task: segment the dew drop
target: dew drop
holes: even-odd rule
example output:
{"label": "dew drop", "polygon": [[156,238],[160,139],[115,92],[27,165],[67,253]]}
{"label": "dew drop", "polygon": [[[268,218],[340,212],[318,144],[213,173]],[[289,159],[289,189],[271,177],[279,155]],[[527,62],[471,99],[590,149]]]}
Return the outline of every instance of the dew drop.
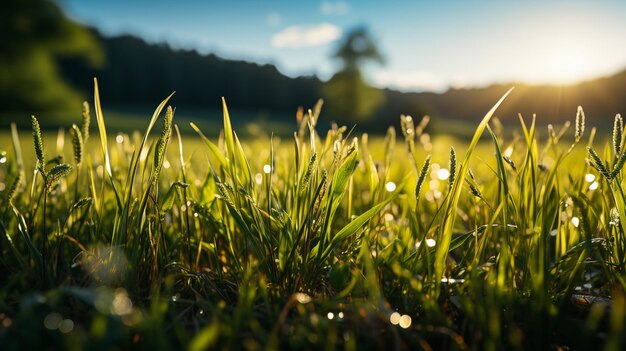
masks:
{"label": "dew drop", "polygon": [[390,318],[389,319],[391,324],[396,325],[400,322],[401,317],[400,313],[396,312],[393,312],[390,316]]}

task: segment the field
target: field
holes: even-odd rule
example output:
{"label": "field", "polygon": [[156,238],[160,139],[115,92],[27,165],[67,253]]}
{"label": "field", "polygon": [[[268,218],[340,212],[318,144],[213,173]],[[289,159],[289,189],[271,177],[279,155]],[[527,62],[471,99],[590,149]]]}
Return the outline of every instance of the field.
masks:
{"label": "field", "polygon": [[534,118],[525,115],[515,132],[504,131],[493,115],[501,101],[488,112],[467,143],[447,137],[432,138],[426,131],[427,119],[418,123],[403,115],[400,133],[391,128],[384,139],[358,135],[338,125],[325,132],[317,123],[322,105],[297,113],[294,137],[281,139],[261,132],[258,137],[239,140],[225,104],[222,126],[181,137],[176,116],[163,100],[141,133],[109,134],[96,87],[94,103],[85,107],[82,121],[58,134],[41,132],[37,118],[32,119],[32,132],[14,130],[1,134],[0,177],[0,343],[3,349],[74,349],[78,350],[141,349],[339,349],[510,350],[623,349],[625,332],[626,200],[623,190],[623,119],[617,115],[611,137],[595,139],[596,132],[581,108],[570,124],[537,130]]}

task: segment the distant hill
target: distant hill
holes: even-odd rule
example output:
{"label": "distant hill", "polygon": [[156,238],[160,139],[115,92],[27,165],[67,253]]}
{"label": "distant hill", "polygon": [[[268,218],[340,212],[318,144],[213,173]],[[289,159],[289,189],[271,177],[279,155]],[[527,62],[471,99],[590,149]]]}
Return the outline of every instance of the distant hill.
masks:
{"label": "distant hill", "polygon": [[552,85],[532,85],[511,83],[506,85],[498,84],[483,88],[463,89],[452,89],[442,94],[422,93],[414,94],[415,98],[420,100],[430,110],[433,115],[444,118],[463,119],[476,121],[481,118],[489,107],[507,90],[511,87],[516,87],[514,91],[496,113],[503,119],[514,119],[518,113],[530,118],[534,112],[539,121],[548,122],[571,120],[575,115],[578,104],[583,106],[587,116],[594,119],[608,119],[612,120],[616,113],[626,113],[626,70],[609,77],[600,78],[571,85],[562,86]]}
{"label": "distant hill", "polygon": [[[177,91],[174,103],[178,105],[201,106],[217,106],[220,96],[225,96],[232,106],[253,111],[272,111],[291,118],[297,106],[311,107],[320,96],[320,89],[324,83],[314,76],[291,78],[282,74],[271,64],[260,65],[248,62],[222,59],[212,54],[205,55],[193,50],[176,50],[164,44],[150,44],[139,38],[127,35],[110,38],[103,37],[99,35],[107,63],[97,69],[77,59],[66,59],[60,62],[63,76],[86,96],[90,96],[93,88],[91,77],[98,76],[103,99],[110,104],[155,104],[172,91]],[[515,90],[498,111],[497,115],[504,120],[516,121],[518,112],[529,118],[535,112],[539,122],[555,122],[572,119],[578,105],[582,105],[590,118],[610,120],[618,112],[626,112],[626,70],[612,76],[565,86],[514,84],[497,84],[482,88],[452,89],[444,93],[406,93],[385,89],[386,104],[379,109],[374,120],[361,123],[361,127],[375,131],[392,124],[396,124],[401,113],[408,114],[418,117],[428,114],[437,119],[465,120],[469,122],[478,121],[509,87],[516,86]],[[327,120],[341,119],[336,116],[324,116]]]}
{"label": "distant hill", "polygon": [[127,35],[110,38],[99,36],[101,41],[107,62],[101,67],[93,68],[79,60],[67,59],[60,62],[63,74],[74,86],[89,96],[92,89],[92,77],[98,77],[102,96],[107,102],[121,104],[153,104],[176,90],[176,104],[205,105],[216,104],[221,96],[225,96],[232,104],[241,108],[294,111],[297,106],[301,104],[312,106],[318,98],[321,81],[315,77],[290,78],[282,74],[272,65],[259,65],[248,62],[222,59],[214,55],[203,55],[194,50],[175,50],[164,44],[149,44],[139,38]]}

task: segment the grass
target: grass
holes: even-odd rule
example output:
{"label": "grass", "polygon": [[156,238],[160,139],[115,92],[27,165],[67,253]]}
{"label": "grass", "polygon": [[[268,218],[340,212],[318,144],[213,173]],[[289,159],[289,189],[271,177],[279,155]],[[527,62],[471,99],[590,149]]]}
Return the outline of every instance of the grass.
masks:
{"label": "grass", "polygon": [[625,227],[626,209],[622,175],[625,157],[621,116],[616,117],[612,140],[597,142],[580,108],[572,130],[550,127],[541,139],[534,118],[521,118],[518,133],[505,135],[491,117],[506,95],[486,114],[468,145],[451,139],[433,140],[408,115],[401,118],[401,135],[391,127],[383,141],[335,125],[323,135],[317,131],[321,105],[296,115],[297,127],[292,139],[269,136],[240,141],[224,101],[222,130],[217,139],[204,136],[217,133],[191,125],[199,137],[181,136],[174,109],[167,107],[169,96],[157,106],[144,133],[110,135],[96,85],[92,118],[87,104],[81,121],[54,136],[42,134],[34,117],[31,139],[13,129],[11,150],[0,156],[0,270],[0,341],[5,349],[55,348],[82,349],[383,349],[622,349],[624,345],[626,244]]}

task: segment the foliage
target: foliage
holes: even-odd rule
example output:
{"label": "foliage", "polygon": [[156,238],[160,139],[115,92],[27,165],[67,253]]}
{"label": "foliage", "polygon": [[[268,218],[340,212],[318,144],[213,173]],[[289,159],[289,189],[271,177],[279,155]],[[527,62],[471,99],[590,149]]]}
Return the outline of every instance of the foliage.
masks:
{"label": "foliage", "polygon": [[355,121],[368,119],[378,107],[384,103],[385,95],[378,89],[369,86],[364,80],[361,72],[363,64],[370,61],[383,64],[384,60],[371,37],[365,28],[361,27],[350,32],[338,48],[334,56],[342,61],[343,68],[333,76],[322,88],[322,92],[329,104],[328,108],[331,115],[341,120],[350,120]]}
{"label": "foliage", "polygon": [[60,57],[76,57],[87,60],[92,64],[102,63],[101,51],[94,37],[87,29],[67,18],[58,5],[49,0],[25,0],[23,1],[10,1],[3,5],[4,17],[0,24],[0,49],[2,53],[0,57],[0,103],[3,111],[19,112],[30,111],[45,111],[49,113],[68,112],[80,105],[81,95],[59,75],[56,59]]}
{"label": "foliage", "polygon": [[366,84],[359,70],[355,71],[343,71],[336,74],[325,84],[322,90],[332,114],[339,120],[348,120],[355,121],[367,119],[384,100],[384,95],[378,90]]}
{"label": "foliage", "polygon": [[[612,139],[597,144],[594,129],[587,133],[584,114],[579,110],[572,142],[566,142],[567,129],[550,127],[547,140],[539,139],[534,116],[529,122],[520,116],[520,134],[508,140],[490,119],[503,98],[485,115],[469,145],[430,144],[424,122],[415,127],[411,116],[401,116],[403,147],[397,147],[395,130],[390,128],[384,141],[351,135],[347,128],[334,125],[324,136],[317,133],[321,102],[307,113],[299,112],[293,141],[272,137],[241,141],[234,129],[225,101],[221,138],[212,141],[194,124],[199,139],[182,140],[173,108],[166,107],[171,95],[158,104],[144,133],[109,139],[97,84],[93,106],[100,138],[89,136],[90,112],[85,108],[81,125],[73,125],[66,146],[64,130],[57,135],[55,149],[32,117],[32,145],[23,153],[19,133],[12,127],[13,152],[0,154],[0,183],[7,185],[0,194],[0,342],[4,349],[70,348],[75,349],[361,349],[620,349],[624,347],[626,246],[625,221],[623,124],[617,115]],[[150,133],[163,115],[160,136]],[[478,141],[486,129],[490,141]]]}

